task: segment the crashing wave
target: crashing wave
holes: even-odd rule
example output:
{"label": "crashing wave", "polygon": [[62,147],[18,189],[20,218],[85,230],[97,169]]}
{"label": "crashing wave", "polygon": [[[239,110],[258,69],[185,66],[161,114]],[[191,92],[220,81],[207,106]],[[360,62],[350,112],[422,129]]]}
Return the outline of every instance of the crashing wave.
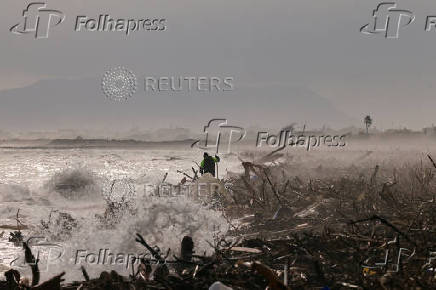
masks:
{"label": "crashing wave", "polygon": [[72,200],[78,200],[80,199],[99,196],[100,188],[98,181],[97,183],[98,178],[95,174],[87,169],[82,167],[76,168],[67,168],[62,171],[57,173],[46,183],[45,187],[51,192],[55,192],[59,193],[63,197]]}

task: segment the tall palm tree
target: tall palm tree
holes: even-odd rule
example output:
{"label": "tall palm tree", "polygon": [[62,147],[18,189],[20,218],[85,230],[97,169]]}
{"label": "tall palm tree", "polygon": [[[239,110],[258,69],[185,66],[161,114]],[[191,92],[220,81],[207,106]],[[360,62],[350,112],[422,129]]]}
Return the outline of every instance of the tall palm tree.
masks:
{"label": "tall palm tree", "polygon": [[369,116],[371,115],[367,115],[364,119],[364,121],[366,128],[366,133],[368,134],[369,127],[371,126],[373,121],[371,117]]}

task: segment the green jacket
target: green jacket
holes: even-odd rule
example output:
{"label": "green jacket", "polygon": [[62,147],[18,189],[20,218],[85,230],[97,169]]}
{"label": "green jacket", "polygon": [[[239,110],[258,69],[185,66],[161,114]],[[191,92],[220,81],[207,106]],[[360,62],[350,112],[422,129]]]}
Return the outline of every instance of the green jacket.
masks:
{"label": "green jacket", "polygon": [[215,164],[219,162],[220,160],[221,159],[217,156],[213,157],[212,156],[208,156],[201,162],[200,167],[200,172],[201,174],[208,173],[212,174],[212,176],[215,176]]}
{"label": "green jacket", "polygon": [[[213,161],[216,163],[220,162],[220,158],[217,156],[219,158],[209,156],[213,159]],[[205,159],[203,159],[200,164],[200,167],[203,168],[204,168],[205,163]]]}

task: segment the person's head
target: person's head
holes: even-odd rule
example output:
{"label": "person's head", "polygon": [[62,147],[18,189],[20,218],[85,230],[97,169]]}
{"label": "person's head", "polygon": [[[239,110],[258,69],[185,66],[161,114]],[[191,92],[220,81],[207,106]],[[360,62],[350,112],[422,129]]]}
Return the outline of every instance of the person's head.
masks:
{"label": "person's head", "polygon": [[203,157],[205,158],[209,156],[207,152],[204,152]]}

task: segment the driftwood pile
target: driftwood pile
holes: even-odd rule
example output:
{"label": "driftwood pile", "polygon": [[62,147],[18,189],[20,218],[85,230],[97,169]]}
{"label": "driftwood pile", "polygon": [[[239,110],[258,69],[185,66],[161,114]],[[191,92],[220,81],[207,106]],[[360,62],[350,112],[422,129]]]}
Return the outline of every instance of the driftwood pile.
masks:
{"label": "driftwood pile", "polygon": [[406,167],[398,169],[386,169],[376,166],[369,171],[352,174],[338,174],[336,178],[310,179],[289,175],[287,165],[266,166],[244,161],[245,174],[227,181],[230,195],[222,198],[223,214],[234,222],[228,235],[214,244],[215,252],[210,256],[200,256],[195,254],[195,246],[191,237],[180,237],[181,245],[179,255],[164,255],[156,249],[155,245],[149,245],[141,235],[137,234],[136,241],[144,246],[151,254],[152,259],[143,259],[128,277],[124,277],[115,272],[104,272],[97,278],[91,279],[83,267],[84,281],[61,285],[63,273],[40,285],[37,267],[29,248],[24,244],[27,262],[32,264],[33,279],[31,285],[20,284],[20,274],[13,269],[6,273],[7,282],[0,282],[0,289],[208,289],[217,280],[233,289],[354,289],[436,289],[436,196],[435,170],[429,155],[429,166]]}

